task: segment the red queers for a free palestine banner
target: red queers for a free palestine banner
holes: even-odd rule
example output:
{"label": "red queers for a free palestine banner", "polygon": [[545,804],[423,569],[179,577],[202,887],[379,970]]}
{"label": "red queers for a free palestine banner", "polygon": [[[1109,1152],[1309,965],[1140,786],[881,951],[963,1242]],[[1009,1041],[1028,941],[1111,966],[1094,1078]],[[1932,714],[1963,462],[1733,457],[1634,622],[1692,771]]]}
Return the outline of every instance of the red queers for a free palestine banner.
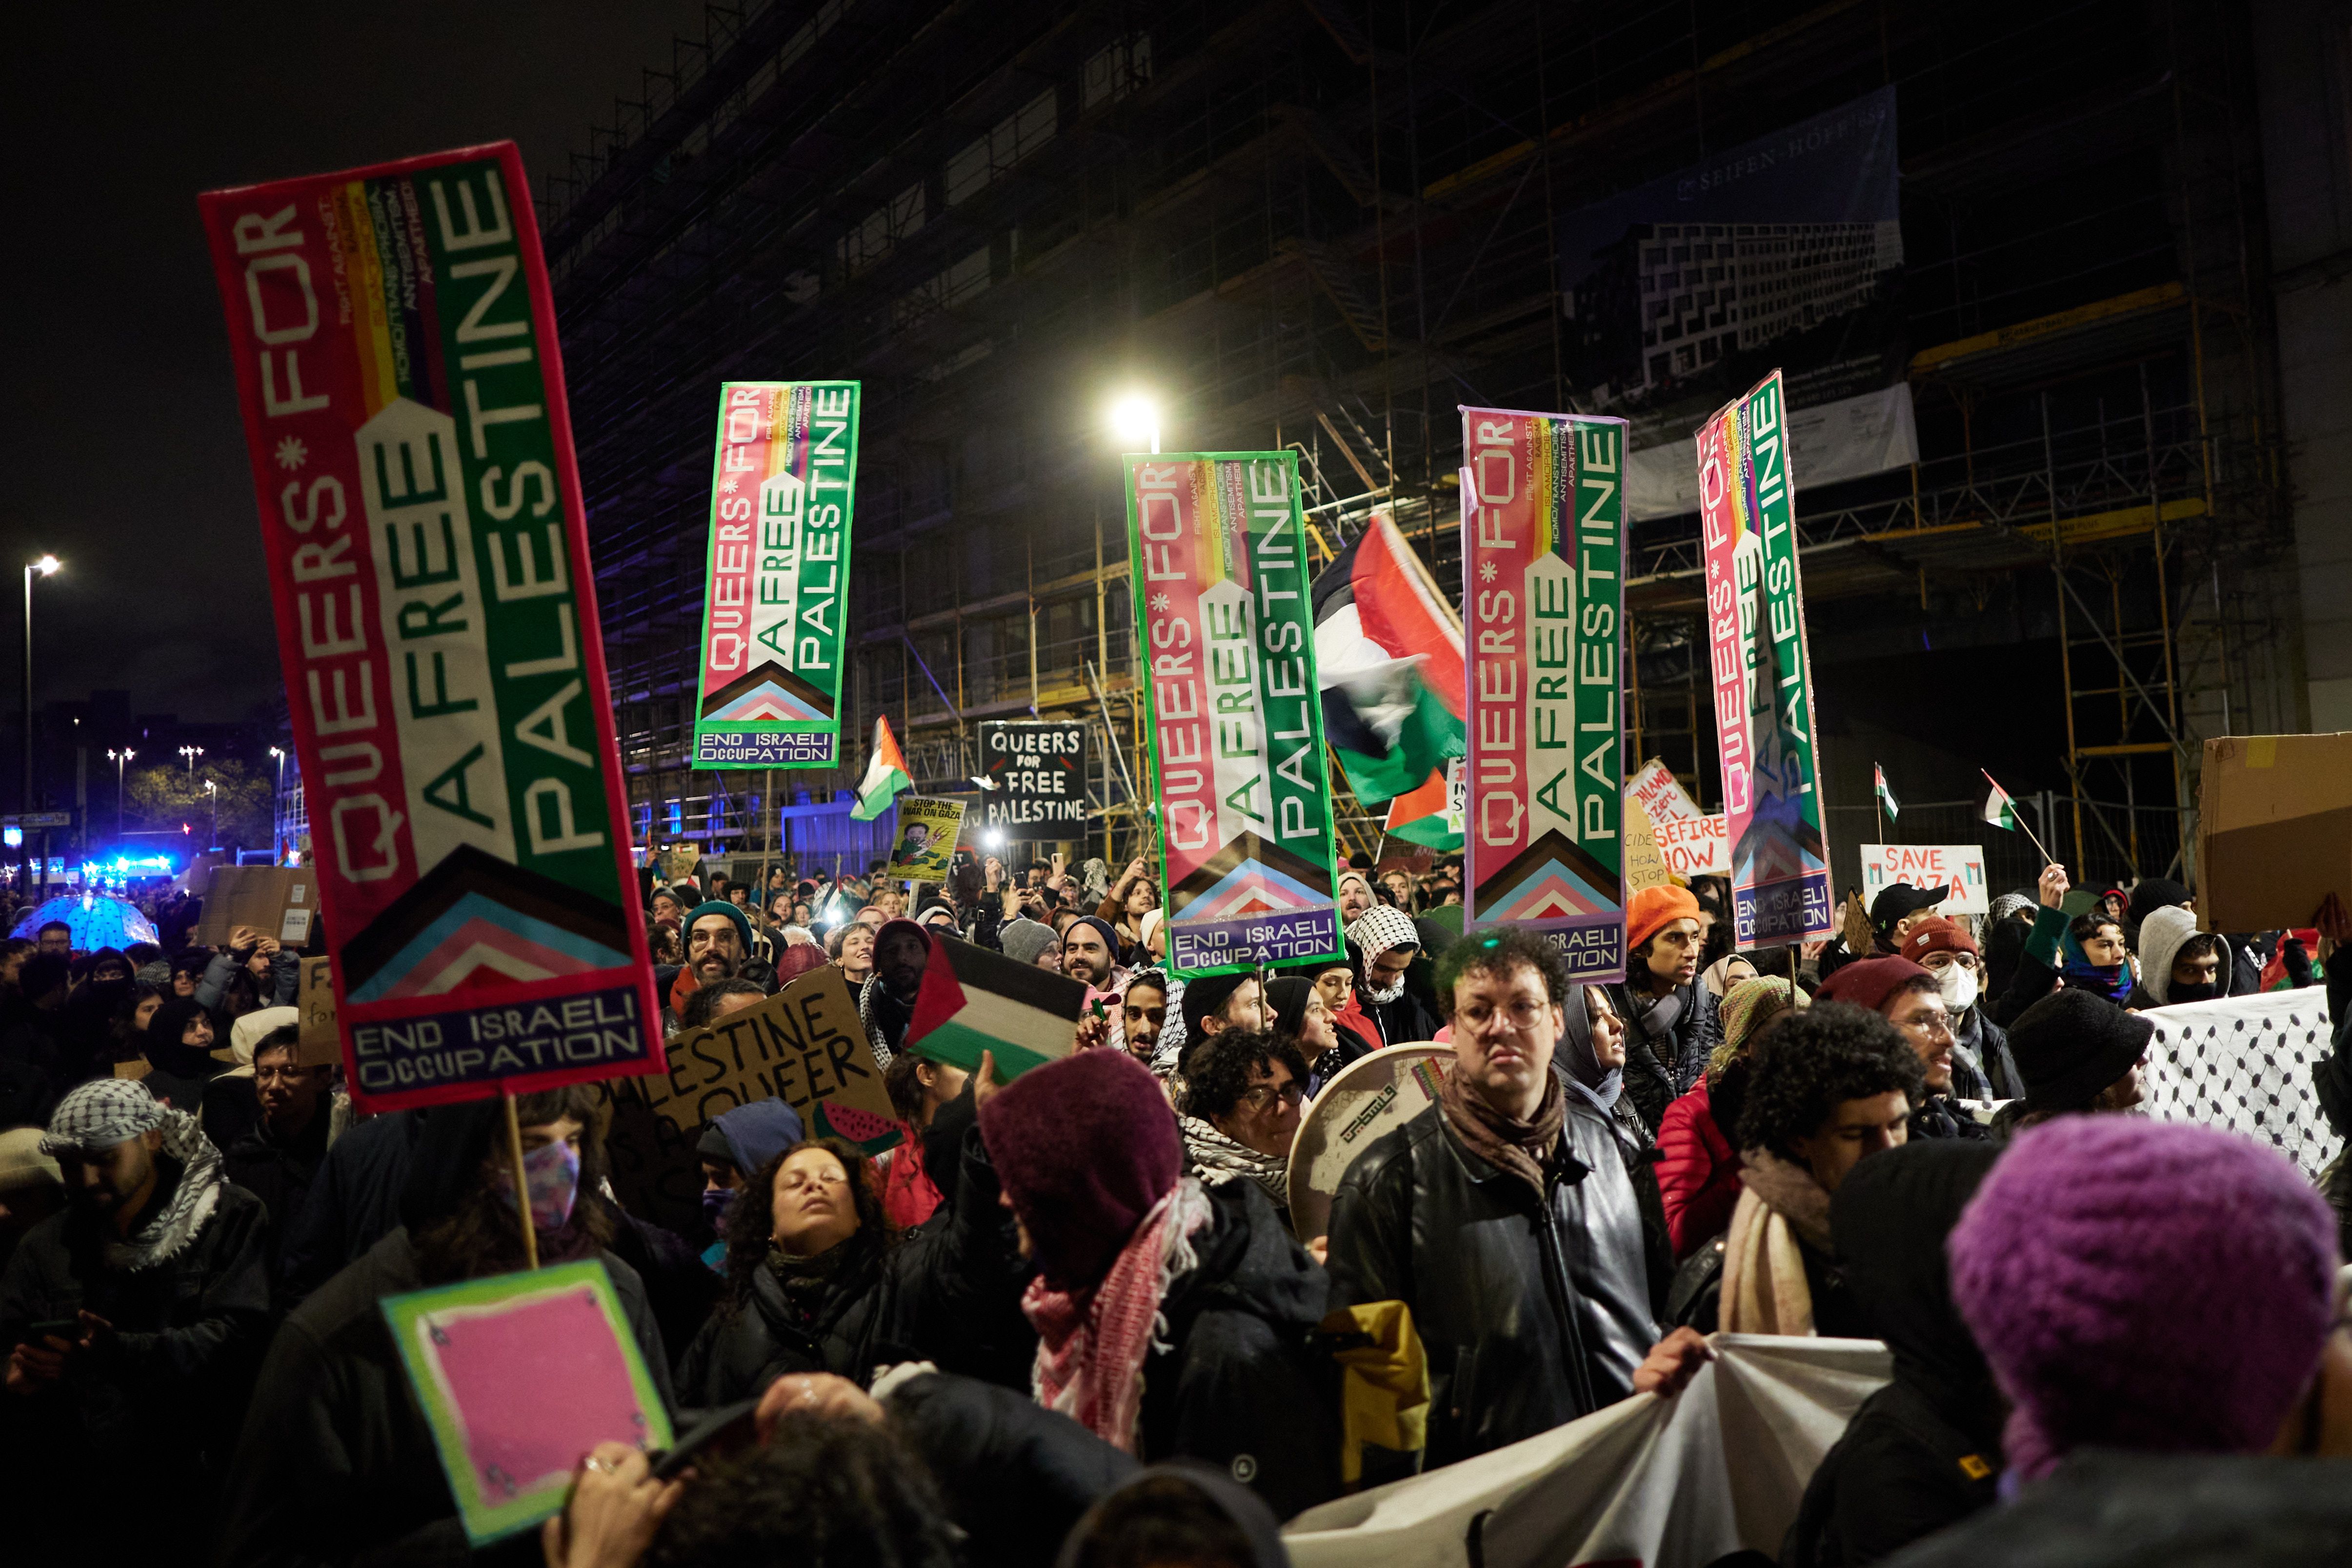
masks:
{"label": "red queers for a free palestine banner", "polygon": [[1624,977],[1622,712],[1619,707],[1625,420],[1465,406],[1461,492],[1465,589],[1465,648],[1469,668],[1468,806],[1465,815],[1465,930],[1507,923],[1534,929],[1560,950],[1574,979],[1600,984]]}
{"label": "red queers for a free palestine banner", "polygon": [[200,200],[235,359],[328,938],[346,1068],[359,1106],[372,1111],[664,1068],[663,1047],[638,897],[629,868],[623,788],[547,274],[518,150],[500,142],[333,174],[206,194]]}

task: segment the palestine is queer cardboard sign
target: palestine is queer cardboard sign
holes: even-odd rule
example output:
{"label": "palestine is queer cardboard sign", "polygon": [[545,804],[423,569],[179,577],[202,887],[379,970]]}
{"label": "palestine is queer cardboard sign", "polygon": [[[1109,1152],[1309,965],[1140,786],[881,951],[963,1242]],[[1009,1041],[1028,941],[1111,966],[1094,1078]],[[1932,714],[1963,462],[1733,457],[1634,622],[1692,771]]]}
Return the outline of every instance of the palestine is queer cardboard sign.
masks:
{"label": "palestine is queer cardboard sign", "polygon": [[1342,956],[1331,798],[1327,770],[1296,455],[1289,452],[1128,456],[1129,541],[1138,626],[1146,642],[1147,784],[1160,803],[1171,972],[1190,978],[1296,961]]}
{"label": "palestine is queer cardboard sign", "polygon": [[898,1126],[855,997],[839,968],[829,964],[803,975],[764,1002],[729,1015],[709,1028],[684,1033],[667,1046],[667,1074],[648,1079],[639,1087],[653,1110],[688,1134],[738,1106],[766,1098],[779,1098],[800,1112],[812,1135],[828,1132],[878,1148],[894,1140]]}
{"label": "palestine is queer cardboard sign", "polygon": [[1625,421],[1464,406],[1462,535],[1465,576],[1465,647],[1470,662],[1465,928],[1506,924],[1534,929],[1561,951],[1574,979],[1599,983],[1624,976],[1622,713],[1619,703]]}
{"label": "palestine is queer cardboard sign", "polygon": [[839,762],[840,706],[861,389],[857,381],[724,383],[714,461],[700,676],[696,713],[694,762],[697,767],[831,767]]}
{"label": "palestine is queer cardboard sign", "polygon": [[550,292],[522,163],[510,142],[208,195],[200,203],[233,348],[299,770],[306,788],[346,1068],[357,1105],[371,1112],[660,1068],[660,1046],[644,922],[627,856],[624,793]]}

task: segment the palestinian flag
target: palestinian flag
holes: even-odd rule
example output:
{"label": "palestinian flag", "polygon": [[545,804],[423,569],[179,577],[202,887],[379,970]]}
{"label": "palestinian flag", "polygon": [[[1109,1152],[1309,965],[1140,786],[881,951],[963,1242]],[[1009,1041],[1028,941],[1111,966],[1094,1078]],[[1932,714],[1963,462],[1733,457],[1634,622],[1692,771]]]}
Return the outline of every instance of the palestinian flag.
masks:
{"label": "palestinian flag", "polygon": [[935,935],[903,1046],[925,1057],[977,1071],[982,1051],[993,1051],[998,1080],[1006,1081],[1031,1068],[1071,1055],[1088,990],[1087,984],[958,940]]}
{"label": "palestinian flag", "polygon": [[912,787],[912,782],[904,758],[885,717],[877,718],[869,766],[857,789],[858,799],[850,815],[853,820],[872,821],[888,807],[897,795]]}
{"label": "palestinian flag", "polygon": [[1391,801],[1424,787],[1448,759],[1465,754],[1464,655],[1459,619],[1386,511],[1380,511],[1362,533],[1348,543],[1312,585],[1315,639],[1326,736],[1360,802]]}
{"label": "palestinian flag", "polygon": [[1989,774],[1984,773],[1991,791],[1982,811],[1982,821],[2012,831],[2019,829],[2011,798]]}
{"label": "palestinian flag", "polygon": [[1464,816],[1460,775],[1464,760],[1453,757],[1418,786],[1391,801],[1384,829],[1389,836],[1442,851],[1460,851],[1464,845]]}
{"label": "palestinian flag", "polygon": [[1882,766],[1874,763],[1874,792],[1889,821],[1899,818],[1899,805],[1893,795]]}

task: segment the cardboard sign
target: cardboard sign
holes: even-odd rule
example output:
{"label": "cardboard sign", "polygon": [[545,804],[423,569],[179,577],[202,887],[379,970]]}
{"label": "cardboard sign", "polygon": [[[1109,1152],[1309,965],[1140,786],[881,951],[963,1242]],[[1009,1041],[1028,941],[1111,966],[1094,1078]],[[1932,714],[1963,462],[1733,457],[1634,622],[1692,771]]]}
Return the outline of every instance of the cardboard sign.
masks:
{"label": "cardboard sign", "polygon": [[549,279],[520,152],[499,143],[334,174],[205,194],[199,203],[229,331],[294,737],[316,848],[310,868],[331,942],[347,1075],[357,1108],[373,1112],[660,1069],[658,1009],[628,844],[628,816]]}
{"label": "cardboard sign", "polygon": [[1860,846],[1864,906],[1869,907],[1882,889],[1899,882],[1924,889],[1945,886],[1955,889],[1937,909],[1944,915],[1989,913],[1990,906],[1982,847],[1976,845],[1864,845]]}
{"label": "cardboard sign", "polygon": [[1505,923],[1535,931],[1560,951],[1573,979],[1599,984],[1624,977],[1622,711],[1619,701],[1626,420],[1464,406],[1460,497],[1465,585],[1465,649],[1470,664],[1467,768],[1472,794],[1465,828],[1465,929]]}
{"label": "cardboard sign", "polygon": [[1809,649],[1793,504],[1794,487],[1782,377],[1777,369],[1708,420],[1696,434],[1711,673],[1733,886],[1736,939],[1742,949],[1828,935],[1835,921],[1819,787]]}
{"label": "cardboard sign", "polygon": [[307,943],[318,905],[318,875],[314,868],[221,865],[213,868],[204,892],[202,915],[190,938],[200,945],[227,947],[236,928],[250,927],[290,948]]}
{"label": "cardboard sign", "polygon": [[320,956],[302,959],[296,1005],[299,1015],[299,1058],[304,1066],[331,1066],[340,1063],[340,1038],[337,1027],[331,958]]}
{"label": "cardboard sign", "polygon": [[580,1460],[602,1442],[619,1442],[645,1450],[667,1448],[673,1439],[668,1416],[603,1263],[588,1260],[383,1298],[379,1302],[419,1408],[424,1412],[468,1541],[478,1547],[537,1525],[562,1510]]}
{"label": "cardboard sign", "polygon": [[982,826],[1018,837],[1066,837],[1074,828],[1082,831],[1089,811],[1087,791],[1086,725],[1081,722],[991,721],[980,724],[982,777],[992,787],[981,796]]}
{"label": "cardboard sign", "polygon": [[1624,803],[1623,824],[1623,876],[1627,896],[1649,888],[1669,885],[1673,879],[1659,851],[1650,816],[1641,802],[1629,792]]}
{"label": "cardboard sign", "polygon": [[1296,452],[1129,455],[1126,458],[1129,540],[1136,626],[1153,655],[1143,668],[1148,757],[1140,787],[1159,802],[1170,973],[1187,978],[1253,970],[1265,965],[1344,956],[1339,908],[1333,818]]}
{"label": "cardboard sign", "polygon": [[650,1108],[682,1131],[693,1131],[740,1105],[768,1098],[781,1099],[799,1111],[812,1132],[831,1131],[857,1142],[887,1145],[898,1125],[852,990],[839,967],[829,964],[801,977],[764,1002],[728,1016],[710,1027],[682,1034],[667,1047],[667,1073],[648,1079],[640,1086]]}
{"label": "cardboard sign", "polygon": [[861,391],[857,381],[722,383],[714,456],[699,683],[694,726],[695,767],[833,767],[837,762]]}
{"label": "cardboard sign", "polygon": [[1626,784],[1628,805],[1639,805],[1647,814],[1657,852],[1673,879],[1685,885],[1697,876],[1730,876],[1729,841],[1724,814],[1704,814],[1661,760],[1652,758]]}
{"label": "cardboard sign", "polygon": [[2246,931],[2334,924],[2321,912],[2332,895],[2341,910],[2352,910],[2352,733],[2223,737],[2206,740],[2200,789],[2197,909],[2200,930]]}
{"label": "cardboard sign", "polygon": [[963,801],[903,795],[897,801],[898,839],[885,875],[888,880],[939,884],[946,882],[967,806]]}

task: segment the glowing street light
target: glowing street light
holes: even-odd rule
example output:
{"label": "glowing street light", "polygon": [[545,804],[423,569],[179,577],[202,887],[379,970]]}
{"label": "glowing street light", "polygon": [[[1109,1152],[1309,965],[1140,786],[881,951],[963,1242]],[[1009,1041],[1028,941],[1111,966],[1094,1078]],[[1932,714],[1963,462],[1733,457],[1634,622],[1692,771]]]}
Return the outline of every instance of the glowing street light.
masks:
{"label": "glowing street light", "polygon": [[118,775],[118,840],[122,836],[124,780],[124,770],[129,761],[133,759],[136,753],[133,750],[126,747],[120,750],[110,749],[106,752],[108,759],[116,763]]}
{"label": "glowing street light", "polygon": [[[34,809],[33,788],[34,724],[32,660],[32,584],[36,574],[47,578],[59,570],[61,563],[54,554],[45,553],[24,566],[24,745],[23,788],[20,810],[28,813]],[[36,898],[46,892],[47,865],[44,855],[41,868],[41,883]]]}
{"label": "glowing street light", "polygon": [[1141,394],[1131,394],[1118,400],[1108,410],[1108,419],[1114,434],[1131,450],[1148,443],[1150,453],[1159,454],[1160,436],[1158,407],[1150,398]]}
{"label": "glowing street light", "polygon": [[205,754],[203,748],[192,745],[184,745],[178,749],[179,753],[186,760],[188,778],[193,781],[193,766],[194,759]]}
{"label": "glowing street light", "polygon": [[215,782],[208,778],[204,784],[211,805],[212,826],[209,847],[217,850],[217,787]]}

